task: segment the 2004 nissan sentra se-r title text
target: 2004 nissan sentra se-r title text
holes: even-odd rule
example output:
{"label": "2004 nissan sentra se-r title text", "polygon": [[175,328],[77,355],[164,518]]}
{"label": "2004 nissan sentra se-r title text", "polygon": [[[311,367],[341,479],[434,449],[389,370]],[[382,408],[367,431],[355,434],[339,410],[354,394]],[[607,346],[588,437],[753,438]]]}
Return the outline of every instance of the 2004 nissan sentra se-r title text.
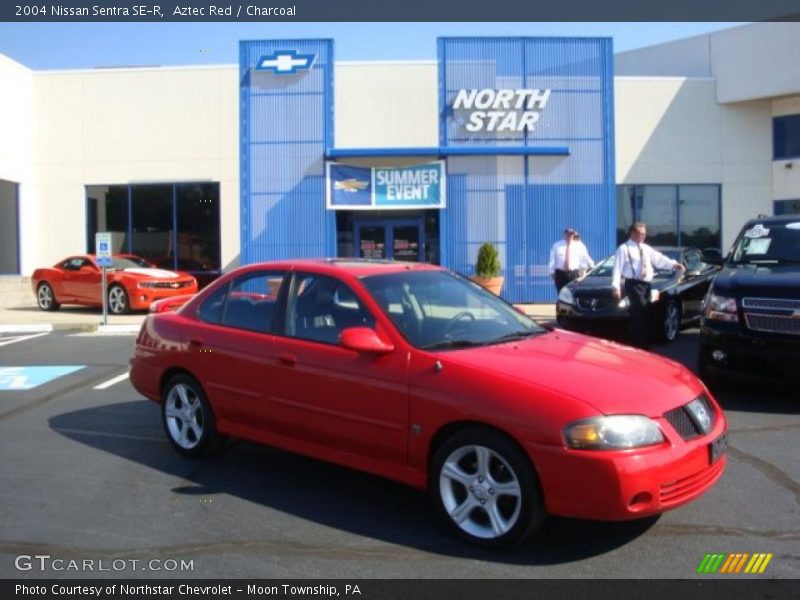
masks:
{"label": "2004 nissan sentra se-r title text", "polygon": [[547,514],[607,520],[638,518],[675,508],[703,494],[719,479],[725,467],[726,417],[703,384],[684,366],[649,353],[574,333],[543,328],[505,302],[458,275],[432,265],[344,260],[303,260],[249,265],[225,275],[175,312],[154,310],[142,325],[131,362],[131,381],[139,392],[161,404],[164,429],[176,451],[191,458],[218,448],[225,436],[240,437],[381,475],[429,491],[437,510],[453,532],[480,546],[499,546],[520,540],[537,528]]}

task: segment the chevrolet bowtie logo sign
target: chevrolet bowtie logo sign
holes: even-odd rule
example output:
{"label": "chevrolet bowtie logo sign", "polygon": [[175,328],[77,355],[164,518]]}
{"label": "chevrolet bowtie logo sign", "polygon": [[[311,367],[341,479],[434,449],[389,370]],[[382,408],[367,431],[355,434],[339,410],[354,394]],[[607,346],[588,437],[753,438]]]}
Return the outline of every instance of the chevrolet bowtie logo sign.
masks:
{"label": "chevrolet bowtie logo sign", "polygon": [[257,63],[255,69],[261,71],[268,71],[280,75],[289,75],[298,73],[300,71],[309,70],[312,68],[317,56],[316,54],[300,54],[293,50],[277,51],[270,55],[261,57]]}

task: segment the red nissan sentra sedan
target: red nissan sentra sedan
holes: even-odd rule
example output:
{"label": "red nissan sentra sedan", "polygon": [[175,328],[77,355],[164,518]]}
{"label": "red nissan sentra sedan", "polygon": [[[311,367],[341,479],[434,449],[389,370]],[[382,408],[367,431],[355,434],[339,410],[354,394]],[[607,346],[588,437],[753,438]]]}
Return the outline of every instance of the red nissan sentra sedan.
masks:
{"label": "red nissan sentra sedan", "polygon": [[300,260],[249,265],[225,275],[175,311],[156,311],[148,315],[138,336],[130,374],[135,389],[160,404],[166,436],[178,452],[190,458],[217,449],[227,435],[249,439],[429,489],[437,510],[453,531],[474,544],[493,548],[518,541],[536,529],[547,514],[603,520],[634,519],[675,508],[700,496],[719,479],[725,468],[726,418],[706,387],[684,366],[643,351],[570,332],[544,328],[468,280],[441,267],[420,264],[345,260]]}

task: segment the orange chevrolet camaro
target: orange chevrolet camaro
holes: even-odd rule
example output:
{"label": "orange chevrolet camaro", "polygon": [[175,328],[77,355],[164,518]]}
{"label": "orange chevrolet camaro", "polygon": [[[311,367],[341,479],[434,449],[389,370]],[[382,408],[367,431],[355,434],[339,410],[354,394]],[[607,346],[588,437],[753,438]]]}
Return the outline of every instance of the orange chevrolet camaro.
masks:
{"label": "orange chevrolet camaro", "polygon": [[[107,270],[107,293],[109,312],[115,314],[124,314],[134,310],[147,310],[154,301],[169,297],[196,293],[198,288],[195,278],[188,274],[157,268],[144,259],[133,255],[113,255],[111,266]],[[36,269],[32,277],[32,286],[39,308],[46,311],[57,310],[61,304],[75,304],[91,306],[102,306],[102,272],[93,255],[75,255],[60,261],[52,267]]]}

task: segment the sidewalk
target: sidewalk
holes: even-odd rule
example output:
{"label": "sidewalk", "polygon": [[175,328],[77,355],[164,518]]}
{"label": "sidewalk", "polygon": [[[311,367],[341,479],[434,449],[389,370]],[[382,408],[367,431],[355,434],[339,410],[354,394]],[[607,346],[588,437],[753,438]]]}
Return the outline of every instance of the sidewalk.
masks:
{"label": "sidewalk", "polygon": [[[76,306],[62,306],[58,311],[46,312],[41,310],[35,305],[8,308],[0,308],[0,332],[26,331],[73,331],[94,332],[98,331],[102,324],[102,311],[98,309]],[[107,332],[122,331],[137,331],[147,313],[136,313],[129,315],[109,315]]]}
{"label": "sidewalk", "polygon": [[[89,332],[104,331],[109,332],[138,330],[147,313],[136,313],[128,315],[108,315],[108,328],[99,329],[102,323],[102,313],[100,309],[75,306],[62,306],[59,310],[50,312],[41,311],[36,305],[8,308],[0,308],[0,331],[10,332],[14,330],[41,331],[78,331]],[[551,304],[520,304],[516,306],[538,321],[543,323],[555,320],[555,306]]]}

